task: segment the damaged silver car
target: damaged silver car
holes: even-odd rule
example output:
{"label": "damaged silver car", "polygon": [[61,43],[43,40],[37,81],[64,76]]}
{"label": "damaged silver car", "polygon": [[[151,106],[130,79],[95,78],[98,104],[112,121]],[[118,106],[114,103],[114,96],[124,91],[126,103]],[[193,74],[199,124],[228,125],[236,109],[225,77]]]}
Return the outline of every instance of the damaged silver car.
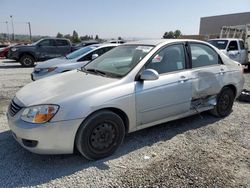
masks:
{"label": "damaged silver car", "polygon": [[235,98],[239,96],[243,88],[244,80],[242,72],[242,66],[229,58],[210,44],[201,41],[191,40],[150,40],[123,44],[94,60],[81,69],[50,77],[28,84],[18,92],[11,102],[7,114],[9,125],[15,139],[25,148],[32,152],[43,154],[62,154],[73,153],[75,148],[84,156],[89,159],[99,159],[111,155],[121,144],[126,133],[132,132],[162,123],[210,110],[215,116],[224,117],[230,114]]}

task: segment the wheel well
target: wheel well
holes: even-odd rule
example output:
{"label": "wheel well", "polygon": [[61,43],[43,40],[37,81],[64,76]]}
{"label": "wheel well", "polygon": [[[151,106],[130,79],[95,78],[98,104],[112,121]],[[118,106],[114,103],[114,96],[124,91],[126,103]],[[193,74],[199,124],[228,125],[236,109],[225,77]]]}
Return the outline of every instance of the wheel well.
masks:
{"label": "wheel well", "polygon": [[20,54],[19,58],[19,62],[20,60],[24,55],[28,55],[34,58],[35,61],[36,59],[33,54],[27,52],[23,52],[25,53]]}
{"label": "wheel well", "polygon": [[223,88],[227,87],[231,89],[233,90],[231,91],[233,91],[235,98],[237,94],[237,90],[235,86],[231,84],[229,85],[228,85],[224,87]]}
{"label": "wheel well", "polygon": [[107,108],[101,109],[92,113],[92,114],[103,110],[109,110],[115,113],[120,116],[124,123],[125,127],[125,132],[128,133],[129,129],[129,120],[127,114],[123,111],[117,108],[109,107],[111,108]]}
{"label": "wheel well", "polygon": [[[107,108],[100,109],[98,110],[93,112],[87,116],[84,120],[83,123],[86,119],[87,118],[96,113],[100,111],[107,110],[109,110],[118,115],[120,116],[123,121],[125,126],[125,133],[128,133],[129,129],[129,121],[128,117],[125,112],[117,108],[111,107]],[[74,151],[77,151],[75,143],[78,131],[80,127],[81,126],[79,126],[75,136],[74,147]]]}
{"label": "wheel well", "polygon": [[89,117],[94,114],[101,111],[105,110],[109,110],[113,112],[114,113],[115,113],[123,120],[125,127],[125,132],[128,133],[129,129],[129,121],[128,117],[125,112],[117,108],[112,107],[108,107],[108,108],[99,109],[99,110],[93,112],[86,117],[84,121]]}

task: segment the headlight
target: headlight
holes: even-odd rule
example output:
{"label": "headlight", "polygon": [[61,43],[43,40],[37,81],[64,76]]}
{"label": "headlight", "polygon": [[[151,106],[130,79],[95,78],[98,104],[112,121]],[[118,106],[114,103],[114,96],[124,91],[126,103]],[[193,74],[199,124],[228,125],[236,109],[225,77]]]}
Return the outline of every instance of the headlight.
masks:
{"label": "headlight", "polygon": [[55,70],[57,67],[50,67],[46,69],[48,71],[46,72],[51,72]]}
{"label": "headlight", "polygon": [[11,47],[11,51],[15,52],[16,50],[17,52],[17,48],[13,47],[12,49]]}
{"label": "headlight", "polygon": [[36,71],[34,72],[40,73],[38,72],[44,73],[48,73],[53,71],[58,67],[50,67],[48,68],[37,68],[33,69]]}
{"label": "headlight", "polygon": [[24,121],[31,123],[43,123],[47,122],[52,119],[57,112],[59,108],[59,106],[55,105],[40,105],[38,106],[34,106],[26,108],[23,112],[21,116],[21,119]]}

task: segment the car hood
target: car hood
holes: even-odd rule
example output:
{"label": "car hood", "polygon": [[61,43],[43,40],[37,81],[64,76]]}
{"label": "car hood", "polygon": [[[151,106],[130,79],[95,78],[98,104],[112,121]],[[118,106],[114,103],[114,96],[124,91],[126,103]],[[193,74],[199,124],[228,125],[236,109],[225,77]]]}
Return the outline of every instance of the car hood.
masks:
{"label": "car hood", "polygon": [[25,106],[29,106],[43,104],[59,104],[61,102],[77,95],[94,92],[103,87],[111,87],[112,83],[116,82],[118,79],[104,77],[99,75],[95,75],[76,70],[74,70],[66,73],[42,79],[31,83],[25,86],[17,92],[16,96],[21,103]]}
{"label": "car hood", "polygon": [[64,57],[58,57],[60,58],[55,58],[39,63],[35,68],[36,70],[36,68],[40,69],[43,68],[56,67],[58,65],[65,63],[72,62]]}
{"label": "car hood", "polygon": [[13,45],[15,46],[11,46],[11,48],[35,48],[37,46],[33,45]]}

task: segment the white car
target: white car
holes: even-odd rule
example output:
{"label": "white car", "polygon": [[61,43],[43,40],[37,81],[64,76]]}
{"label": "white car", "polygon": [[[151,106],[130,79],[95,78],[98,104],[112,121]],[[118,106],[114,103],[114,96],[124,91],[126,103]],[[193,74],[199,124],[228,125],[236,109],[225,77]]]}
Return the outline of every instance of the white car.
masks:
{"label": "white car", "polygon": [[80,68],[84,66],[90,61],[105,53],[115,47],[119,45],[117,44],[95,44],[80,49],[73,52],[64,57],[61,57],[48,60],[44,62],[39,63],[34,69],[34,70],[31,74],[31,78],[33,81],[46,77],[54,75],[72,70]]}
{"label": "white car", "polygon": [[206,42],[182,39],[184,40],[155,40],[134,42],[121,45],[104,54],[91,62],[81,69],[50,77],[30,83],[17,92],[10,105],[7,114],[9,126],[15,139],[25,148],[33,152],[43,154],[62,154],[73,153],[75,148],[84,156],[89,159],[98,159],[112,155],[122,142],[125,134],[159,124],[210,110],[213,114],[219,117],[225,117],[231,113],[234,101],[241,93],[244,82],[241,64],[230,59],[216,48]]}

